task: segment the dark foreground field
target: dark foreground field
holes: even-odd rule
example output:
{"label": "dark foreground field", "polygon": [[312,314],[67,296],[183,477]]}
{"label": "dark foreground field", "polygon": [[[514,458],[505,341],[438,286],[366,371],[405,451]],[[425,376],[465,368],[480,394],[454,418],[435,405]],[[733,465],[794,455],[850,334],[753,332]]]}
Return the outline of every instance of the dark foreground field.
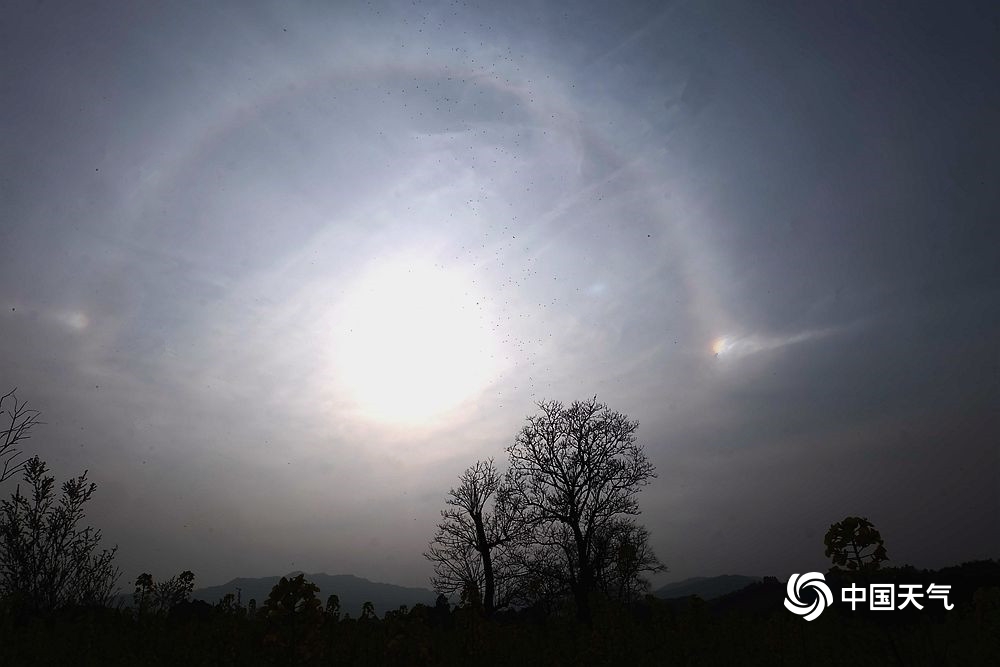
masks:
{"label": "dark foreground field", "polygon": [[923,600],[925,609],[881,612],[855,611],[841,603],[834,579],[835,604],[813,622],[807,622],[783,609],[784,585],[772,578],[708,603],[696,597],[665,601],[649,597],[628,607],[598,603],[590,626],[578,624],[569,609],[538,609],[501,613],[487,620],[474,608],[450,608],[443,604],[391,611],[382,616],[344,617],[322,610],[317,600],[293,613],[275,615],[227,604],[182,603],[166,614],[136,615],[133,610],[91,609],[64,610],[54,617],[25,617],[7,604],[0,629],[0,661],[5,665],[382,665],[749,665],[949,665],[1000,664],[1000,590],[996,562],[991,561],[935,572],[888,570],[879,578],[898,582],[951,582],[953,610],[946,612],[940,602]]}

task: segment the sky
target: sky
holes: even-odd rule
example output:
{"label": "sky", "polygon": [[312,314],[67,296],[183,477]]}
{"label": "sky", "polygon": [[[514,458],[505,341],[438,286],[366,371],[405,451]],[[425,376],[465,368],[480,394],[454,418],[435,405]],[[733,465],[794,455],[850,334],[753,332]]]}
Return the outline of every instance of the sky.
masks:
{"label": "sky", "polygon": [[14,1],[0,23],[0,385],[43,413],[26,451],[44,458],[60,481],[85,469],[98,487],[86,517],[118,551],[124,589],[141,571],[165,578],[189,568],[200,586],[293,571],[347,573],[402,585],[429,586],[430,564],[423,558],[448,490],[477,458],[498,460],[540,400],[598,399],[640,422],[638,437],[659,475],[638,497],[654,549],[669,571],[654,582],[730,573],[779,576],[828,568],[822,538],[833,521],[867,515],[880,530],[893,563],[935,568],[1000,555],[1000,11],[989,3],[470,2],[72,3]]}

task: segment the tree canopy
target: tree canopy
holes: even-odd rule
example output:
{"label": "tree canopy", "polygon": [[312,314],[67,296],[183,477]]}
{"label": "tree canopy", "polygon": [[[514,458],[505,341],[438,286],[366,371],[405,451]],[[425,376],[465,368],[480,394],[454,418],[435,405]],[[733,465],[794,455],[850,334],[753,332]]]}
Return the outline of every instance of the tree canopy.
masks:
{"label": "tree canopy", "polygon": [[649,544],[649,532],[633,519],[639,512],[637,494],[656,474],[636,438],[638,423],[594,399],[564,405],[556,401],[541,402],[507,449],[509,465],[502,477],[491,460],[477,462],[463,473],[458,487],[450,491],[438,530],[427,556],[435,565],[433,585],[440,593],[462,593],[463,599],[482,606],[487,613],[516,601],[527,604],[573,597],[579,618],[590,619],[590,599],[596,592],[627,601],[649,589],[643,574],[664,570]]}
{"label": "tree canopy", "polygon": [[853,571],[864,571],[878,569],[883,561],[889,559],[880,533],[866,517],[849,516],[839,522],[832,524],[825,536],[826,556],[831,558],[835,567],[844,567]]}

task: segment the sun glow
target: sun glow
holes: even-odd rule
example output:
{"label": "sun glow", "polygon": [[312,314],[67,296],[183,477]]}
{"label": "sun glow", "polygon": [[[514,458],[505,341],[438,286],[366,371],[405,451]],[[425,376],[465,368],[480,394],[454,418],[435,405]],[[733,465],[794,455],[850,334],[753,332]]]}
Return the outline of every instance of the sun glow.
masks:
{"label": "sun glow", "polygon": [[342,304],[337,345],[337,369],[340,382],[360,410],[368,417],[385,422],[414,422],[427,420],[454,408],[486,387],[497,374],[497,344],[483,298],[475,294],[467,277],[422,262],[394,261],[377,265],[362,275]]}

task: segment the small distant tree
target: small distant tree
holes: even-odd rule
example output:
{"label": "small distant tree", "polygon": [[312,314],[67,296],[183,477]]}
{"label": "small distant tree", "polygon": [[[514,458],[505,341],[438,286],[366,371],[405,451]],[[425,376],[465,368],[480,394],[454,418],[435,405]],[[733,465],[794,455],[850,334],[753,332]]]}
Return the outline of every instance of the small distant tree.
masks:
{"label": "small distant tree", "polygon": [[31,431],[35,425],[40,424],[38,420],[39,412],[28,408],[26,403],[18,401],[15,388],[0,398],[0,446],[0,483],[19,473],[25,465],[25,461],[17,461],[22,454],[19,443],[30,438]]}
{"label": "small distant tree", "polygon": [[321,605],[316,595],[321,589],[315,584],[306,580],[303,573],[291,578],[282,577],[278,583],[272,589],[265,603],[262,611],[269,618],[274,619],[288,617],[295,614],[307,616],[322,611]]}
{"label": "small distant tree", "polygon": [[302,573],[292,578],[283,577],[272,589],[261,610],[266,630],[264,641],[268,649],[278,651],[283,661],[290,664],[312,660],[322,652],[322,628],[324,615],[322,605],[316,595],[319,591],[318,586],[306,580]]}
{"label": "small distant tree", "polygon": [[151,574],[147,573],[142,573],[136,578],[133,599],[137,613],[141,615],[153,610],[154,602],[154,582]]}
{"label": "small distant tree", "polygon": [[187,570],[165,581],[155,582],[152,576],[148,573],[143,573],[136,579],[133,597],[137,609],[140,614],[148,612],[168,612],[175,607],[189,600],[191,594],[193,590],[195,576],[192,572]]}
{"label": "small distant tree", "polygon": [[332,594],[328,597],[325,609],[325,613],[328,618],[333,621],[336,622],[340,620],[341,612],[339,596],[335,594]]}
{"label": "small distant tree", "polygon": [[825,554],[832,559],[835,568],[845,567],[851,571],[866,571],[877,570],[882,562],[888,559],[883,540],[879,532],[867,518],[853,516],[831,525],[824,539],[826,549]]}
{"label": "small distant tree", "polygon": [[597,535],[595,542],[598,588],[608,597],[624,602],[632,602],[650,591],[650,583],[645,575],[663,572],[667,568],[658,560],[649,543],[649,533],[645,528],[631,519],[616,519]]}
{"label": "small distant tree", "polygon": [[36,456],[19,464],[28,493],[23,495],[19,484],[9,500],[0,501],[0,597],[10,597],[30,611],[47,611],[70,605],[107,605],[115,592],[120,573],[114,562],[117,547],[98,551],[101,540],[101,531],[80,524],[85,517],[84,506],[91,498],[97,486],[87,481],[87,472],[62,484],[60,497],[55,494],[55,478],[47,474],[46,464]]}
{"label": "small distant tree", "polygon": [[245,613],[245,609],[240,605],[236,594],[227,592],[215,607],[224,615],[235,615],[240,616]]}
{"label": "small distant tree", "polygon": [[157,586],[156,595],[157,604],[160,608],[168,611],[174,607],[190,599],[190,596],[193,591],[195,577],[191,571],[186,570],[174,577],[164,582],[162,582]]}

